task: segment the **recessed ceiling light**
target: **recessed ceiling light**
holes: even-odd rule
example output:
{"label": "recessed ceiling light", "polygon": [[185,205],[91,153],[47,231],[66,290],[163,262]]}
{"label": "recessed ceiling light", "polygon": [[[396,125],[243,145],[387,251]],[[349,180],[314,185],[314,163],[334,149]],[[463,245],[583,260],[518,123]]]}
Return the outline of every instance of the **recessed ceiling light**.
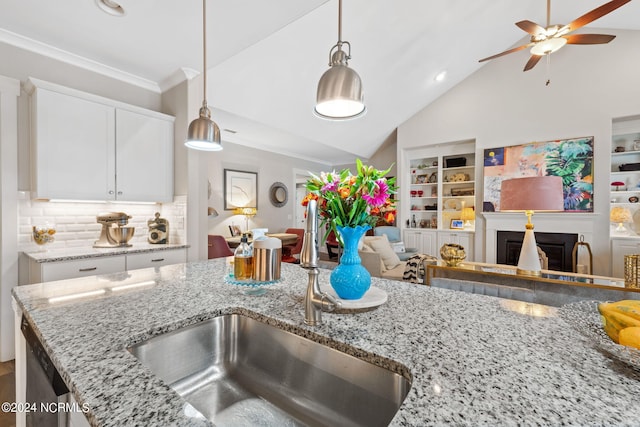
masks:
{"label": "recessed ceiling light", "polygon": [[120,4],[113,0],[96,0],[96,3],[101,10],[113,16],[118,16],[120,17],[125,15],[125,11]]}
{"label": "recessed ceiling light", "polygon": [[442,71],[436,75],[434,79],[435,81],[440,82],[444,80],[446,76],[447,72],[446,71]]}

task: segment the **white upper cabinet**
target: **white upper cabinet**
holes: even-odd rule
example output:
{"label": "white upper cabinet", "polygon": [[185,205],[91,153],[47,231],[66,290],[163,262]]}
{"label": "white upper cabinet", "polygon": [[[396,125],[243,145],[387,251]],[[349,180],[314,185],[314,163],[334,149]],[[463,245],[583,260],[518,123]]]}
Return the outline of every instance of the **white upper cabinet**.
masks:
{"label": "white upper cabinet", "polygon": [[35,198],[50,199],[94,200],[113,200],[151,202],[167,202],[173,200],[173,135],[174,117],[30,78],[32,123],[32,189]]}
{"label": "white upper cabinet", "polygon": [[37,198],[106,200],[108,191],[115,188],[115,166],[114,162],[115,144],[115,111],[112,107],[43,89],[37,89],[32,98],[32,142],[32,186]]}
{"label": "white upper cabinet", "polygon": [[172,201],[173,197],[173,122],[158,118],[151,117],[135,112],[116,109],[116,184],[117,190],[116,199],[127,201]]}

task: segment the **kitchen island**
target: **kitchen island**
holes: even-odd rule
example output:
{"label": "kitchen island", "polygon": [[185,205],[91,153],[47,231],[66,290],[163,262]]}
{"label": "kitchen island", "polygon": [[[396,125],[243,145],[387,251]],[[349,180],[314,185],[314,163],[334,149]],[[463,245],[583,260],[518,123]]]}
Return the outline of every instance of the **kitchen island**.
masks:
{"label": "kitchen island", "polygon": [[[263,296],[245,295],[242,288],[223,282],[227,271],[224,258],[116,274],[17,287],[13,291],[17,309],[23,311],[77,402],[90,408],[85,415],[94,426],[161,425],[194,426],[211,424],[189,416],[185,401],[127,352],[127,347],[151,337],[224,314],[240,313],[318,341],[328,342],[346,352],[381,365],[390,359],[407,368],[404,374],[412,381],[411,389],[391,424],[395,426],[462,425],[476,426],[529,425],[589,425],[634,426],[640,421],[640,372],[596,350],[587,339],[558,317],[556,308],[383,279],[372,278],[372,285],[387,292],[389,301],[374,309],[355,313],[323,313],[324,324],[316,328],[304,325],[303,299],[307,283],[306,272],[297,265],[282,264],[283,282],[271,286]],[[328,285],[330,271],[321,269],[320,284]]]}

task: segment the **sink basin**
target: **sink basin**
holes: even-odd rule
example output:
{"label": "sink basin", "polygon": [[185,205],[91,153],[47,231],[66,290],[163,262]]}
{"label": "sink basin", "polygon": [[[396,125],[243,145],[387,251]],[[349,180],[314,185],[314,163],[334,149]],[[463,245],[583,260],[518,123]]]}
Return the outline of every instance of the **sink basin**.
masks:
{"label": "sink basin", "polygon": [[242,315],[233,314],[218,317],[152,338],[129,348],[130,352],[188,402],[185,413],[211,420],[216,426],[235,425],[313,426],[386,426],[391,421],[410,389],[410,381],[399,374],[321,344]]}

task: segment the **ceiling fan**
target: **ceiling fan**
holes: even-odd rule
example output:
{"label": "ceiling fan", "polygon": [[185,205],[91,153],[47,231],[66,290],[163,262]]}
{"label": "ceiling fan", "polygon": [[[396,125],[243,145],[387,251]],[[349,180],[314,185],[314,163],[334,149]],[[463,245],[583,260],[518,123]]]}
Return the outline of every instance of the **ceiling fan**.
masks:
{"label": "ceiling fan", "polygon": [[480,60],[481,62],[497,58],[507,54],[530,48],[531,56],[524,68],[525,72],[533,68],[543,56],[548,55],[560,49],[566,44],[580,44],[584,45],[595,44],[606,44],[616,37],[612,35],[596,34],[581,34],[567,35],[570,33],[632,1],[630,0],[613,0],[594,9],[566,25],[550,25],[550,0],[547,0],[547,24],[546,28],[528,20],[519,21],[515,25],[531,35],[530,42],[526,44]]}

